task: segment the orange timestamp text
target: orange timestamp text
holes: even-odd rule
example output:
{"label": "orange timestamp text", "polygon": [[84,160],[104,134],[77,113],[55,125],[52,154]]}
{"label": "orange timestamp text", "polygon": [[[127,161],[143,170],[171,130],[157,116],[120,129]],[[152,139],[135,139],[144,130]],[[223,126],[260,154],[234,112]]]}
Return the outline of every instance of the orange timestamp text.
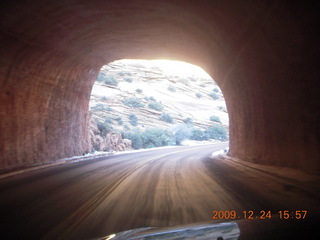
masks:
{"label": "orange timestamp text", "polygon": [[260,219],[262,220],[275,218],[287,220],[288,219],[305,219],[307,215],[307,210],[297,210],[293,211],[287,210],[282,210],[275,212],[262,210],[260,211],[255,211],[251,210],[239,212],[231,210],[232,211],[212,211],[212,219]]}

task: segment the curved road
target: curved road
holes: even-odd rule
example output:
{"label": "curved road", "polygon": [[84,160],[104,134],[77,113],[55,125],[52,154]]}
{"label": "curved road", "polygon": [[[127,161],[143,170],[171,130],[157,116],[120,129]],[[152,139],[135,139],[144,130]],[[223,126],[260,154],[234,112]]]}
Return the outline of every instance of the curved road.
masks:
{"label": "curved road", "polygon": [[245,176],[238,176],[239,171],[209,157],[212,152],[225,148],[227,143],[219,143],[207,145],[187,147],[178,147],[120,154],[88,161],[56,166],[31,172],[0,180],[0,191],[1,229],[12,239],[86,239],[134,228],[152,226],[169,226],[206,221],[210,221],[214,210],[232,210],[237,211],[262,209],[275,211],[284,208],[282,204],[259,197],[259,191],[245,186],[240,182],[253,180],[248,170]]}

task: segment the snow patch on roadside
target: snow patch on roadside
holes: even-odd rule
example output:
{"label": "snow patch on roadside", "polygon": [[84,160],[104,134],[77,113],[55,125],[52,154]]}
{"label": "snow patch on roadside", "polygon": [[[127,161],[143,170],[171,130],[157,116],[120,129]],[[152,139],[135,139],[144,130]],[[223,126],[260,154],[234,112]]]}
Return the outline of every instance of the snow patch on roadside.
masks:
{"label": "snow patch on roadside", "polygon": [[213,140],[206,141],[202,141],[190,140],[186,140],[182,141],[181,145],[184,146],[195,146],[208,144],[215,143],[220,143],[220,141],[212,139]]}
{"label": "snow patch on roadside", "polygon": [[211,157],[214,157],[228,153],[229,149],[229,147],[226,148],[218,151],[213,152],[211,155]]}

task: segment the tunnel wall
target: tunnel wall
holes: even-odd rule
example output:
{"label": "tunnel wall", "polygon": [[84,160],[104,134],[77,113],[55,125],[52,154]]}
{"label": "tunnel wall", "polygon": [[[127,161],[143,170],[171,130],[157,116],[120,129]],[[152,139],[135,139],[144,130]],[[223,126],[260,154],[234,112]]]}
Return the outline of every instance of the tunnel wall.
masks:
{"label": "tunnel wall", "polygon": [[1,32],[0,79],[1,87],[0,124],[1,150],[0,169],[5,169],[52,161],[62,158],[86,153],[91,150],[88,134],[88,105],[92,86],[101,66],[115,60],[126,58],[166,58],[186,61],[203,67],[217,82],[224,93],[230,118],[230,156],[257,163],[300,168],[310,172],[319,172],[319,141],[319,107],[317,103],[319,90],[317,54],[319,49],[315,32],[318,15],[311,6],[304,4],[296,5],[282,1],[271,3],[267,1],[205,1],[82,1],[78,0],[62,1],[16,1],[1,2]]}

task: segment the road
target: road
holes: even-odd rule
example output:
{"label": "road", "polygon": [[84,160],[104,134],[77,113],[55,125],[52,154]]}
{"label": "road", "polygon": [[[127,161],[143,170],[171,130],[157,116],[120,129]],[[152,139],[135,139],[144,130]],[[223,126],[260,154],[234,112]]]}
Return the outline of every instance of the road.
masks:
{"label": "road", "polygon": [[[301,201],[295,202],[279,200],[279,194],[274,189],[276,202],[268,192],[270,199],[262,196],[260,183],[257,188],[244,185],[244,182],[256,182],[248,169],[242,173],[235,167],[231,167],[218,160],[209,159],[211,153],[226,147],[226,142],[207,145],[158,149],[146,151],[120,154],[76,163],[55,166],[18,175],[0,180],[0,191],[1,231],[5,232],[9,239],[87,239],[105,235],[129,229],[151,226],[171,226],[196,222],[211,221],[213,210],[233,210],[240,213],[244,210],[269,210],[276,211],[301,204]],[[276,184],[286,186],[277,177]],[[263,176],[259,178],[261,182],[267,178]],[[313,201],[312,196],[310,201],[305,201],[306,205]]]}

